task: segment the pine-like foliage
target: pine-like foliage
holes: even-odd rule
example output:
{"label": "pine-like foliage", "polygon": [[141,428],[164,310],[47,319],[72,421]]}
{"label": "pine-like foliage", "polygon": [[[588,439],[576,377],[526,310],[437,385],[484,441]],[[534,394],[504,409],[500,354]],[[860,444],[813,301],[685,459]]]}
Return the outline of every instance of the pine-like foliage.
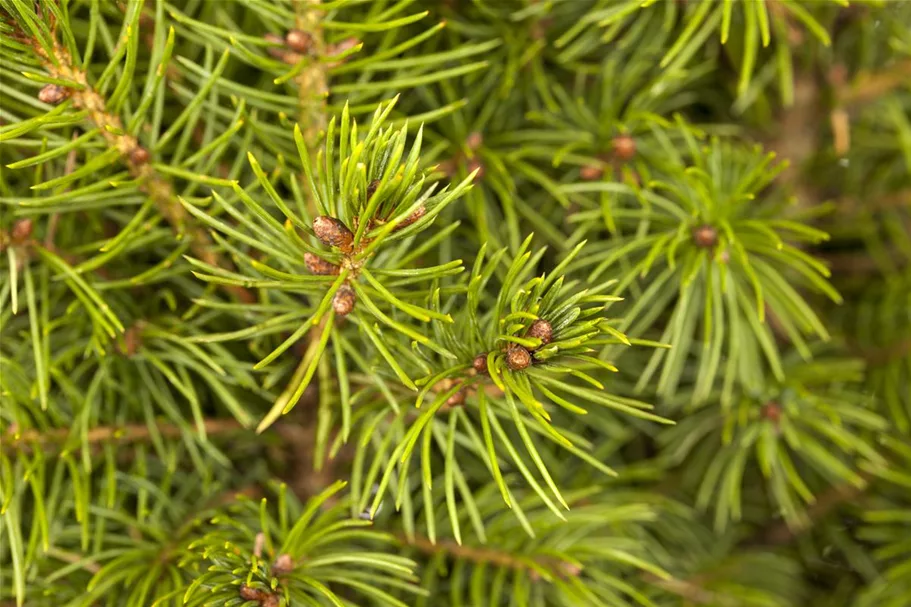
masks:
{"label": "pine-like foliage", "polygon": [[377,606],[908,607],[911,597],[911,2],[892,0],[371,0],[0,0],[0,606]]}

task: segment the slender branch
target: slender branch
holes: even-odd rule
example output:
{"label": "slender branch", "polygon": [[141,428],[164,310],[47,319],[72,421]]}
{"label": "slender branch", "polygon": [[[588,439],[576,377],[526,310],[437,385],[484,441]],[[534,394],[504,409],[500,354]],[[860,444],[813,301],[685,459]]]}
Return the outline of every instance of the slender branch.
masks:
{"label": "slender branch", "polygon": [[884,365],[897,360],[907,357],[911,352],[911,338],[905,338],[894,342],[887,346],[876,348],[860,348],[862,356],[870,365],[877,366]]}
{"label": "slender branch", "polygon": [[857,106],[877,99],[897,88],[908,85],[911,80],[911,58],[895,63],[888,68],[880,71],[859,73],[852,84],[837,93],[839,100],[843,106]]}
{"label": "slender branch", "polygon": [[677,579],[663,579],[650,573],[643,576],[645,581],[670,593],[680,597],[692,603],[706,605],[714,605],[718,607],[735,605],[730,598],[723,597],[714,592],[704,589],[696,583],[692,581]]}
{"label": "slender branch", "polygon": [[[833,272],[839,274],[865,274],[881,271],[882,266],[879,260],[862,252],[834,253],[818,253],[818,257],[822,258]],[[901,259],[902,253],[895,248],[890,248],[885,251],[896,265],[900,267],[906,263]]]}
{"label": "slender branch", "polygon": [[[298,120],[310,158],[317,158],[319,138],[326,127],[326,101],[328,97],[328,82],[325,65],[319,61],[325,52],[325,43],[321,26],[322,12],[316,9],[322,0],[293,0],[295,15],[295,29],[310,38],[309,64],[297,78],[299,115]],[[330,460],[326,461],[322,470],[316,470],[317,423],[319,402],[318,392],[314,391],[308,397],[305,391],[306,406],[299,408],[303,431],[298,441],[289,441],[296,462],[292,467],[292,488],[302,500],[314,495],[335,476]],[[317,205],[309,186],[305,183],[302,190],[306,199],[307,211],[314,217],[317,213]],[[307,337],[309,344],[307,355],[311,354],[311,348],[316,345],[323,328],[322,322],[319,327],[312,329]],[[310,387],[315,390],[316,383]]]}
{"label": "slender branch", "polygon": [[785,521],[776,522],[763,528],[743,545],[774,547],[788,544],[813,528],[814,524],[828,515],[842,505],[853,500],[863,494],[869,484],[859,487],[853,484],[847,484],[835,485],[823,493],[819,497],[807,510],[806,514],[808,522],[800,527],[789,526]]}
{"label": "slender branch", "polygon": [[861,200],[854,198],[844,198],[839,201],[839,206],[841,211],[851,213],[858,213],[862,211],[881,210],[886,210],[904,207],[911,210],[911,189],[904,189],[877,197]]}
{"label": "slender branch", "polygon": [[[196,257],[213,266],[227,268],[231,266],[217,251],[206,229],[192,220],[175,195],[170,181],[159,173],[149,161],[148,152],[140,144],[136,137],[124,131],[121,117],[107,111],[105,98],[89,84],[86,72],[75,66],[68,51],[54,39],[53,56],[48,55],[44,48],[29,36],[22,34],[22,39],[32,47],[42,62],[43,66],[51,77],[76,82],[84,88],[70,90],[70,96],[76,108],[88,110],[88,119],[95,125],[110,147],[118,151],[121,160],[126,164],[131,176],[139,181],[141,190],[151,197],[160,213],[168,222],[179,237],[189,238],[191,250]],[[253,301],[252,293],[241,287],[225,287],[242,301]]]}
{"label": "slender branch", "polygon": [[88,559],[84,556],[79,554],[66,551],[54,547],[50,547],[46,550],[46,554],[51,557],[70,564],[80,563],[81,568],[93,574],[97,574],[101,570],[101,566],[97,564],[94,560]]}
{"label": "slender branch", "polygon": [[[427,555],[444,554],[453,558],[479,564],[489,564],[499,567],[525,572],[533,579],[539,579],[540,575],[536,569],[535,564],[559,577],[575,577],[581,573],[581,568],[576,564],[554,558],[537,558],[533,559],[523,558],[511,553],[488,548],[482,548],[460,545],[451,541],[431,542],[428,538],[416,536],[412,538],[399,534],[395,539],[404,546],[414,548]],[[706,590],[694,581],[675,579],[664,579],[649,573],[643,573],[642,580],[694,603],[725,607],[729,606],[733,607],[734,603],[714,592]]]}
{"label": "slender branch", "polygon": [[314,9],[322,0],[294,0],[295,28],[309,36],[312,47],[310,64],[302,71],[297,80],[299,88],[299,122],[312,159],[316,157],[316,145],[320,138],[320,134],[326,127],[326,113],[325,106],[328,95],[328,82],[324,64],[318,59],[325,54],[325,43],[320,23],[322,12]]}
{"label": "slender branch", "polygon": [[554,558],[524,558],[508,552],[487,548],[482,548],[460,545],[453,541],[445,540],[434,543],[428,538],[416,536],[410,538],[404,535],[396,535],[397,541],[404,546],[414,548],[427,555],[432,555],[444,554],[453,558],[472,562],[478,564],[490,564],[499,567],[522,571],[537,575],[536,565],[559,576],[577,576],[581,571],[580,567],[572,563]]}
{"label": "slender branch", "polygon": [[[304,142],[311,158],[317,158],[321,136],[327,125],[326,105],[328,97],[328,77],[326,71],[327,65],[319,60],[326,54],[326,46],[320,21],[324,13],[318,7],[322,0],[293,0],[295,12],[295,28],[310,38],[309,64],[296,79],[298,87],[298,121],[301,127]],[[314,217],[317,213],[317,204],[302,175],[303,191],[308,212]]]}
{"label": "slender branch", "polygon": [[815,154],[818,148],[818,122],[815,118],[819,111],[819,87],[811,75],[798,73],[795,81],[794,102],[791,106],[784,109],[778,119],[779,128],[774,139],[770,143],[769,147],[791,163],[779,176],[779,182],[794,189],[800,201],[806,204],[815,199],[801,175],[801,168],[806,161]]}
{"label": "slender branch", "polygon": [[[72,435],[72,428],[62,428],[43,432],[34,428],[19,432],[7,430],[7,436],[11,435],[11,439],[3,442],[3,450],[27,449],[36,445],[42,446],[61,445]],[[124,426],[100,426],[88,430],[85,440],[89,445],[110,441],[122,443],[132,443],[148,440],[151,436],[151,430],[147,425],[133,424]],[[211,419],[203,421],[203,428],[207,435],[221,435],[245,430],[238,421],[231,419]],[[157,426],[158,433],[165,438],[178,438],[185,430],[172,424],[162,424]]]}

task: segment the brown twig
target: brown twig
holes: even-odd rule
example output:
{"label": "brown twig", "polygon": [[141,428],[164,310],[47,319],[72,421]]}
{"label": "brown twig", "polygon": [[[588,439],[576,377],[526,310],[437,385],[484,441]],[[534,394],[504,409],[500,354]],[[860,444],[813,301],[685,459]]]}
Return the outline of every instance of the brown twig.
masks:
{"label": "brown twig", "polygon": [[694,604],[709,605],[713,605],[717,607],[733,607],[735,604],[731,599],[720,596],[716,593],[703,588],[698,584],[692,581],[677,579],[663,579],[650,573],[643,576],[646,581],[651,584]]}
{"label": "brown twig", "polygon": [[[299,114],[298,118],[304,141],[311,158],[317,158],[317,148],[321,135],[327,124],[325,104],[328,97],[328,82],[325,66],[318,60],[325,52],[325,43],[320,21],[323,14],[317,7],[322,0],[294,0],[295,30],[308,38],[309,50],[309,65],[297,76]],[[303,407],[296,407],[301,422],[296,440],[288,441],[294,460],[291,470],[290,486],[302,500],[316,494],[331,482],[334,475],[330,459],[320,472],[315,469],[315,454],[319,401],[318,378],[303,395]],[[317,215],[318,209],[309,186],[305,183],[303,187],[308,212],[313,216]],[[323,328],[322,324],[311,330],[307,338],[311,345],[318,343]]]}
{"label": "brown twig", "polygon": [[[304,140],[311,158],[316,158],[318,142],[327,125],[326,104],[328,97],[328,80],[325,65],[318,59],[325,54],[325,43],[320,22],[323,12],[315,8],[322,0],[294,0],[295,18],[295,28],[309,36],[311,46],[309,64],[300,74],[297,79],[299,106],[299,119]],[[306,183],[303,189],[307,198],[308,212],[316,216],[317,208]]]}
{"label": "brown twig", "polygon": [[854,198],[844,198],[839,201],[840,210],[844,212],[857,213],[861,211],[881,210],[885,210],[905,207],[911,211],[911,189],[905,189],[880,196],[862,200]]}
{"label": "brown twig", "polygon": [[876,348],[859,348],[863,357],[870,365],[877,366],[883,365],[911,355],[911,338],[906,338],[897,341],[887,346]]}
{"label": "brown twig", "polygon": [[310,145],[318,141],[321,132],[326,126],[325,104],[328,93],[328,85],[326,71],[318,59],[325,53],[325,45],[320,22],[322,12],[314,9],[322,0],[294,0],[296,29],[310,36],[312,48],[311,52],[315,57],[307,68],[303,70],[297,80],[299,87],[299,120],[302,127],[305,141]]}
{"label": "brown twig", "polygon": [[780,546],[788,544],[812,528],[815,523],[825,517],[840,506],[860,496],[868,485],[860,487],[853,484],[843,484],[834,486],[820,496],[806,511],[807,523],[799,527],[795,527],[784,521],[774,523],[762,529],[750,540],[745,544],[763,546]]}
{"label": "brown twig", "polygon": [[887,68],[877,72],[861,72],[854,79],[853,83],[837,92],[837,96],[841,105],[849,107],[856,106],[873,101],[892,91],[893,89],[908,85],[911,80],[911,58],[895,63]]}
{"label": "brown twig", "polygon": [[[62,428],[43,432],[36,429],[30,429],[19,432],[7,430],[8,439],[3,441],[3,450],[26,449],[36,445],[46,446],[63,444],[72,434],[72,428]],[[100,426],[88,430],[85,441],[91,445],[110,441],[126,444],[148,440],[152,433],[147,425],[137,424],[123,426]],[[211,419],[204,421],[203,428],[207,435],[222,435],[245,430],[238,421],[231,419]],[[169,424],[162,424],[157,426],[158,433],[167,438],[176,438],[181,436],[185,429]]]}
{"label": "brown twig", "polygon": [[[540,579],[540,570],[547,571],[558,578],[575,577],[581,574],[582,568],[577,564],[550,557],[525,558],[511,553],[489,548],[482,548],[460,545],[451,541],[441,541],[434,543],[428,538],[418,536],[411,538],[400,534],[395,537],[401,545],[413,548],[429,556],[443,554],[453,558],[483,565],[487,564],[499,567],[527,573],[533,579]],[[735,605],[716,593],[706,590],[693,581],[677,579],[664,579],[650,573],[644,573],[641,578],[650,584],[695,603],[725,607]]]}
{"label": "brown twig", "polygon": [[97,574],[101,570],[101,566],[92,560],[87,559],[82,555],[62,550],[54,547],[51,547],[46,550],[46,554],[51,557],[64,562],[72,564],[80,564],[81,568],[93,574]]}
{"label": "brown twig", "polygon": [[528,572],[538,576],[538,570],[542,569],[560,577],[567,576],[578,576],[581,572],[581,567],[576,564],[550,557],[524,558],[516,554],[488,548],[481,548],[463,545],[447,540],[439,541],[435,543],[428,538],[417,536],[410,538],[404,535],[396,535],[397,541],[404,546],[410,547],[428,555],[444,554],[453,558],[472,562],[478,564],[490,564],[498,567]]}
{"label": "brown twig", "polygon": [[[883,267],[878,259],[863,252],[832,253],[817,253],[817,256],[824,260],[831,271],[836,274],[866,274],[881,271]],[[893,262],[900,266],[901,252],[894,248],[886,249],[887,256],[891,258]]]}
{"label": "brown twig", "polygon": [[808,74],[798,74],[795,79],[794,94],[794,103],[783,111],[777,122],[781,125],[775,138],[769,145],[781,157],[790,161],[789,167],[779,176],[780,182],[794,189],[799,199],[805,201],[815,198],[801,178],[802,165],[818,150],[818,136],[819,88],[814,78]]}

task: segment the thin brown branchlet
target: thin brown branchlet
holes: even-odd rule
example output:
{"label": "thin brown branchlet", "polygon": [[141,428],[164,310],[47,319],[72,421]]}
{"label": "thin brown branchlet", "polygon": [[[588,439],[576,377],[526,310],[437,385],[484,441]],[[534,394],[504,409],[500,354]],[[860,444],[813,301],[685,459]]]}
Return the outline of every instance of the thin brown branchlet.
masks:
{"label": "thin brown branchlet", "polygon": [[476,547],[465,545],[461,545],[451,541],[441,541],[433,542],[426,538],[416,536],[412,537],[399,536],[398,540],[402,545],[410,547],[428,555],[444,554],[452,558],[470,562],[479,565],[492,565],[496,567],[527,573],[534,582],[542,578],[537,568],[545,570],[554,578],[567,579],[582,575],[584,569],[579,564],[548,556],[539,556],[534,558],[533,562],[537,567],[533,566],[525,556],[521,557],[508,552],[485,547]]}

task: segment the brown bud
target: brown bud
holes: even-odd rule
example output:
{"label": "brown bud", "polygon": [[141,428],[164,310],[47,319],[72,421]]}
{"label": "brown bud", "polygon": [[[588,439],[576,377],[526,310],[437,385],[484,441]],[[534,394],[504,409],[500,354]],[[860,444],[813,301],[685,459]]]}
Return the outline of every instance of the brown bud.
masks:
{"label": "brown bud", "polygon": [[309,52],[312,46],[313,40],[310,34],[297,29],[293,29],[287,32],[284,40],[288,47],[299,53],[305,53]]}
{"label": "brown bud", "polygon": [[289,554],[283,553],[277,557],[272,567],[273,574],[278,575],[286,574],[290,572],[294,569],[294,563]]}
{"label": "brown bud", "polygon": [[316,275],[337,275],[339,272],[339,267],[336,265],[310,252],[306,252],[304,255],[304,261],[310,272]]}
{"label": "brown bud", "polygon": [[460,389],[447,399],[445,405],[448,408],[453,408],[461,406],[465,403],[466,397],[466,393],[464,389]]}
{"label": "brown bud", "polygon": [[448,177],[452,178],[457,172],[457,165],[454,159],[450,159],[443,161],[437,165],[436,169],[444,174]]}
{"label": "brown bud", "polygon": [[145,165],[150,159],[150,154],[148,150],[140,146],[138,146],[130,152],[129,158],[133,165],[140,166]]}
{"label": "brown bud", "polygon": [[272,593],[266,595],[260,599],[260,607],[279,607],[280,603],[279,595]]}
{"label": "brown bud", "polygon": [[246,585],[241,585],[239,589],[239,593],[240,597],[246,600],[251,600],[260,601],[264,599],[265,593],[260,590],[252,588]]}
{"label": "brown bud", "polygon": [[603,167],[592,165],[582,166],[580,170],[580,178],[586,181],[593,181],[601,179],[604,173]]}
{"label": "brown bud", "polygon": [[516,371],[526,369],[531,363],[531,354],[523,347],[512,343],[507,350],[506,359],[507,365],[511,370]]}
{"label": "brown bud", "polygon": [[313,230],[318,239],[327,245],[336,247],[345,252],[350,252],[353,239],[353,234],[341,221],[335,218],[327,216],[318,216],[313,222]]}
{"label": "brown bud", "polygon": [[356,302],[356,293],[349,285],[343,285],[336,293],[333,298],[332,303],[333,308],[338,316],[346,316],[354,309]]}
{"label": "brown bud", "polygon": [[715,246],[718,239],[718,235],[716,229],[709,225],[703,225],[693,229],[693,238],[696,245],[701,248],[711,248]]}
{"label": "brown bud", "polygon": [[561,562],[558,567],[558,573],[562,578],[569,577],[578,577],[583,569],[580,566],[572,563],[565,562]]}
{"label": "brown bud", "polygon": [[12,228],[11,235],[12,241],[17,244],[22,243],[30,238],[33,228],[33,221],[27,218],[16,221]]}
{"label": "brown bud", "polygon": [[409,226],[417,222],[426,214],[426,210],[423,205],[419,207],[407,217],[401,221],[399,223],[394,229],[393,231],[397,231]]}
{"label": "brown bud", "polygon": [[762,417],[770,421],[777,426],[781,418],[782,414],[781,406],[777,403],[772,401],[763,405],[761,413]]}
{"label": "brown bud", "polygon": [[478,158],[474,158],[468,162],[467,171],[470,174],[476,170],[478,171],[473,180],[476,182],[481,180],[485,172],[485,167]]}
{"label": "brown bud", "polygon": [[138,323],[131,326],[124,332],[123,341],[123,346],[121,353],[129,358],[134,356],[142,345],[142,325]]}
{"label": "brown bud", "polygon": [[69,94],[69,90],[65,87],[55,84],[46,84],[38,93],[38,100],[44,103],[54,105],[58,104],[64,100]]}
{"label": "brown bud", "polygon": [[469,134],[465,142],[466,146],[469,150],[474,151],[480,148],[483,143],[483,135],[479,132],[476,131]]}
{"label": "brown bud", "polygon": [[273,33],[268,33],[264,35],[264,39],[269,42],[280,46],[273,46],[267,47],[267,52],[276,59],[284,60],[287,53],[285,46],[285,42],[283,38]]}
{"label": "brown bud", "polygon": [[[332,44],[327,47],[327,56],[332,56],[339,55],[351,49],[360,44],[360,40],[353,38],[347,38],[335,44]],[[327,67],[334,67],[344,62],[344,58],[339,60],[331,63]]]}
{"label": "brown bud", "polygon": [[380,180],[373,180],[368,185],[366,191],[366,200],[370,200],[375,193],[379,187],[381,182]]}
{"label": "brown bud", "polygon": [[722,264],[728,264],[730,260],[729,250],[725,249],[720,252],[718,256],[718,262]]}
{"label": "brown bud", "polygon": [[839,63],[832,66],[829,72],[828,77],[830,84],[835,87],[844,87],[848,80],[849,72],[846,65],[842,63]]}
{"label": "brown bud", "polygon": [[615,157],[619,160],[623,161],[627,161],[633,158],[636,154],[637,148],[635,140],[630,135],[620,135],[613,139],[612,144]]}
{"label": "brown bud", "polygon": [[553,19],[549,17],[545,17],[540,19],[532,24],[530,32],[533,39],[536,40],[541,40],[545,38],[548,30],[553,24]]}
{"label": "brown bud", "polygon": [[540,339],[544,346],[552,341],[553,333],[551,324],[546,319],[538,319],[532,323],[527,332],[527,337]]}
{"label": "brown bud", "polygon": [[479,374],[488,374],[488,368],[487,353],[482,353],[475,357],[472,364],[475,371]]}

